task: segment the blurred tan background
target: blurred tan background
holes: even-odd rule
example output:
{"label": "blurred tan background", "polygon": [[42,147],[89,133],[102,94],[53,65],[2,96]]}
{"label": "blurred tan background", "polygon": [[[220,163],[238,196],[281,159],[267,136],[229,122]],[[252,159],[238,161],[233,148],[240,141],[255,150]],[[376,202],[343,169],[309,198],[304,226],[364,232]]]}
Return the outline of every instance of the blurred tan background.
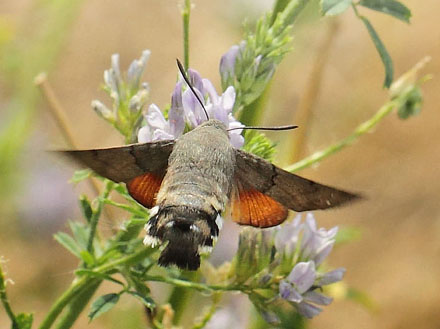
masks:
{"label": "blurred tan background", "polygon": [[[53,301],[70,283],[76,260],[52,239],[52,234],[58,230],[66,230],[65,220],[80,218],[76,198],[82,190],[90,194],[85,183],[74,187],[67,183],[74,169],[66,163],[47,154],[44,150],[65,147],[65,143],[32,82],[34,75],[43,70],[49,71],[49,80],[62,103],[78,143],[82,148],[101,147],[123,144],[119,135],[90,109],[91,99],[109,100],[100,89],[103,73],[109,66],[111,53],[119,53],[123,69],[145,49],[153,51],[144,78],[151,86],[150,101],[162,106],[169,102],[176,75],[175,58],[182,57],[181,20],[177,1],[132,0],[128,1],[83,1],[68,5],[68,15],[57,15],[60,27],[53,36],[45,37],[44,31],[53,21],[48,17],[59,9],[49,1],[3,0],[0,5],[0,131],[5,145],[12,145],[0,158],[6,164],[0,186],[0,254],[7,262],[3,265],[16,284],[7,286],[12,305],[15,311],[35,311],[38,324]],[[366,200],[345,208],[315,214],[319,224],[327,228],[336,225],[356,227],[362,231],[362,237],[357,241],[338,247],[330,256],[330,267],[347,267],[345,283],[368,294],[377,307],[372,311],[352,301],[336,301],[310,323],[310,329],[402,328],[439,329],[440,325],[440,139],[439,89],[440,24],[438,18],[440,4],[438,0],[404,0],[413,12],[411,25],[368,10],[362,11],[373,23],[394,61],[396,77],[408,70],[426,54],[434,58],[423,72],[434,74],[434,79],[423,86],[425,101],[421,115],[402,122],[395,113],[386,118],[373,133],[363,136],[359,142],[322,162],[318,167],[301,171],[302,176],[365,194]],[[387,91],[382,89],[383,67],[364,26],[349,10],[337,19],[339,27],[331,44],[319,91],[307,132],[306,153],[310,154],[348,135],[357,125],[371,116],[388,99]],[[191,22],[191,53],[190,64],[219,88],[218,62],[222,54],[241,38],[241,22],[246,16],[251,23],[266,9],[271,7],[271,1],[232,0],[210,1],[194,0]],[[330,18],[318,18],[312,6],[294,29],[294,50],[281,64],[274,79],[263,125],[294,124],[295,112],[305,91],[313,64],[329,28]],[[88,325],[84,315],[74,328],[143,328],[142,308],[130,298],[124,298],[114,310]],[[271,134],[281,144],[296,134]],[[7,328],[9,324],[1,308],[0,328]],[[152,290],[162,297],[163,285]]]}

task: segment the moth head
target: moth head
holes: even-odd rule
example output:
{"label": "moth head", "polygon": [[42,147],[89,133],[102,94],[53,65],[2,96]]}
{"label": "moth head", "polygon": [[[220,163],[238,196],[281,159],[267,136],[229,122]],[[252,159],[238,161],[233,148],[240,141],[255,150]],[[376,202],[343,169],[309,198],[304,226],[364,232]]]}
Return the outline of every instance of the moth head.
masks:
{"label": "moth head", "polygon": [[212,248],[214,238],[218,235],[218,227],[208,214],[185,207],[169,207],[158,211],[156,215],[152,217],[147,225],[147,234],[143,242],[153,246],[156,244],[162,244],[166,246],[162,251],[159,260],[159,265],[166,266],[173,264],[180,268],[190,270],[196,270],[200,265],[200,253],[209,252]]}

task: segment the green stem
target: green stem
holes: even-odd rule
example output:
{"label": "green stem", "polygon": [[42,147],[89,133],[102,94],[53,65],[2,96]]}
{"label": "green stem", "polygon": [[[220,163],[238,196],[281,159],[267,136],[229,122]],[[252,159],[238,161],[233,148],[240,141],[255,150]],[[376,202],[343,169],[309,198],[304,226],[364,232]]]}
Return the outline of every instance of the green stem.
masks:
{"label": "green stem", "polygon": [[94,254],[94,250],[93,243],[96,233],[97,227],[99,221],[103,206],[104,202],[103,200],[107,199],[112,189],[113,189],[114,183],[108,180],[107,179],[104,190],[101,196],[98,197],[98,204],[97,208],[93,213],[90,220],[90,234],[88,238],[87,249],[92,255]]}
{"label": "green stem", "polygon": [[279,13],[283,11],[289,2],[289,0],[277,0],[274,5],[272,12],[271,21],[271,26],[274,22],[278,14]]}
{"label": "green stem", "polygon": [[390,101],[385,104],[377,111],[375,115],[366,121],[361,124],[347,137],[323,150],[316,152],[310,156],[287,167],[284,169],[290,172],[295,172],[311,166],[316,163],[317,163],[339,151],[348,146],[352,144],[361,136],[368,132],[373,128],[389,114],[395,108],[400,104],[400,99],[396,99]]}
{"label": "green stem", "polygon": [[270,81],[265,88],[262,94],[250,104],[244,107],[239,117],[240,122],[248,126],[257,125],[260,123],[263,113],[263,111],[266,107],[268,100],[269,93],[270,87],[272,83]]}
{"label": "green stem", "polygon": [[306,5],[311,1],[309,0],[291,0],[285,7],[283,11],[279,13],[285,26],[287,27],[289,25],[293,24]]}
{"label": "green stem", "polygon": [[143,247],[141,250],[131,255],[127,256],[106,264],[104,264],[94,269],[95,272],[103,273],[107,273],[107,272],[112,270],[121,265],[128,266],[137,263],[147,257],[156,250],[148,247]]}
{"label": "green stem", "polygon": [[9,301],[7,297],[5,279],[3,271],[1,265],[0,267],[0,298],[4,308],[6,312],[12,323],[12,328],[15,329],[19,329],[18,324],[15,316],[9,303]]}
{"label": "green stem", "polygon": [[98,196],[99,201],[97,209],[95,210],[94,211],[91,217],[90,222],[90,233],[88,238],[87,247],[87,251],[89,251],[92,255],[94,254],[94,250],[93,243],[96,233],[97,226],[102,209],[103,203]]}
{"label": "green stem", "polygon": [[[71,286],[65,291],[53,305],[46,317],[40,325],[39,329],[49,329],[67,304],[68,304],[76,297],[96,281],[96,278],[90,279],[90,277],[85,276],[75,279]],[[151,254],[155,250],[150,248],[144,248],[133,254],[100,266],[94,269],[95,272],[106,273],[121,265],[130,265],[138,262]]]}
{"label": "green stem", "polygon": [[200,283],[193,282],[185,280],[175,278],[158,276],[151,275],[147,275],[144,277],[146,281],[150,281],[167,283],[177,287],[180,287],[192,289],[200,291],[210,292],[211,291],[239,291],[246,292],[252,289],[252,288],[242,285],[232,285],[228,286],[224,285],[211,285]]}
{"label": "green stem", "polygon": [[[178,324],[181,318],[184,313],[185,308],[188,304],[188,301],[191,297],[192,293],[193,292],[185,287],[178,286],[174,286],[169,296],[168,301],[172,308],[174,312],[173,320],[173,324],[176,325]],[[188,281],[181,280],[185,282],[190,282],[197,279],[197,274],[193,272],[188,272],[190,273],[186,273],[185,277]]]}
{"label": "green stem", "polygon": [[185,70],[188,70],[189,66],[189,24],[190,18],[191,0],[185,0],[184,5],[184,7],[182,11],[183,27],[183,39],[184,45],[183,43],[184,57],[184,66]]}
{"label": "green stem", "polygon": [[86,306],[102,282],[100,279],[90,280],[87,286],[85,286],[69,304],[66,309],[62,317],[59,321],[56,326],[57,329],[67,329],[72,327],[72,326]]}
{"label": "green stem", "polygon": [[53,305],[51,309],[43,321],[40,325],[39,329],[49,329],[55,321],[58,316],[62,311],[67,304],[74,298],[89,284],[88,277],[83,277],[75,281],[59,298]]}

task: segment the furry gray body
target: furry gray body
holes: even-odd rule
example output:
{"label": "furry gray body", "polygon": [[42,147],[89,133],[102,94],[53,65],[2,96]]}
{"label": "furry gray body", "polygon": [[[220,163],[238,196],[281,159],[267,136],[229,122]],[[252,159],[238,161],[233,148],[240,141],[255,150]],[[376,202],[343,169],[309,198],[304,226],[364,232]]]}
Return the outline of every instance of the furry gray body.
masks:
{"label": "furry gray body", "polygon": [[158,213],[151,219],[146,231],[152,239],[158,238],[161,242],[168,243],[161,255],[159,263],[163,265],[175,264],[182,268],[195,269],[200,265],[200,247],[211,247],[214,239],[218,234],[219,229],[216,223],[217,216],[224,211],[231,192],[236,159],[234,150],[228,139],[228,134],[223,123],[217,120],[210,120],[195,129],[180,137],[176,142],[169,158],[167,171],[157,197]]}

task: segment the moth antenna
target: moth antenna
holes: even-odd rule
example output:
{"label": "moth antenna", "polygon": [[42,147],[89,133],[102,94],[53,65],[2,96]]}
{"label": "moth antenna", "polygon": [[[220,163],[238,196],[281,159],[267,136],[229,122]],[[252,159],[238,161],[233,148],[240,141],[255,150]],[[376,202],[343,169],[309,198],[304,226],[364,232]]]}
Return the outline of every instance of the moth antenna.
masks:
{"label": "moth antenna", "polygon": [[179,70],[183,78],[197,99],[203,109],[206,116],[207,120],[209,120],[209,117],[207,112],[205,108],[203,103],[194,89],[189,80],[183,67],[183,66],[179,60],[180,59],[176,59]]}
{"label": "moth antenna", "polygon": [[227,131],[241,129],[248,130],[246,129],[253,130],[262,130],[273,131],[292,130],[298,128],[298,126],[294,125],[285,125],[287,126],[270,127],[266,127],[250,126],[236,127],[227,129]]}

